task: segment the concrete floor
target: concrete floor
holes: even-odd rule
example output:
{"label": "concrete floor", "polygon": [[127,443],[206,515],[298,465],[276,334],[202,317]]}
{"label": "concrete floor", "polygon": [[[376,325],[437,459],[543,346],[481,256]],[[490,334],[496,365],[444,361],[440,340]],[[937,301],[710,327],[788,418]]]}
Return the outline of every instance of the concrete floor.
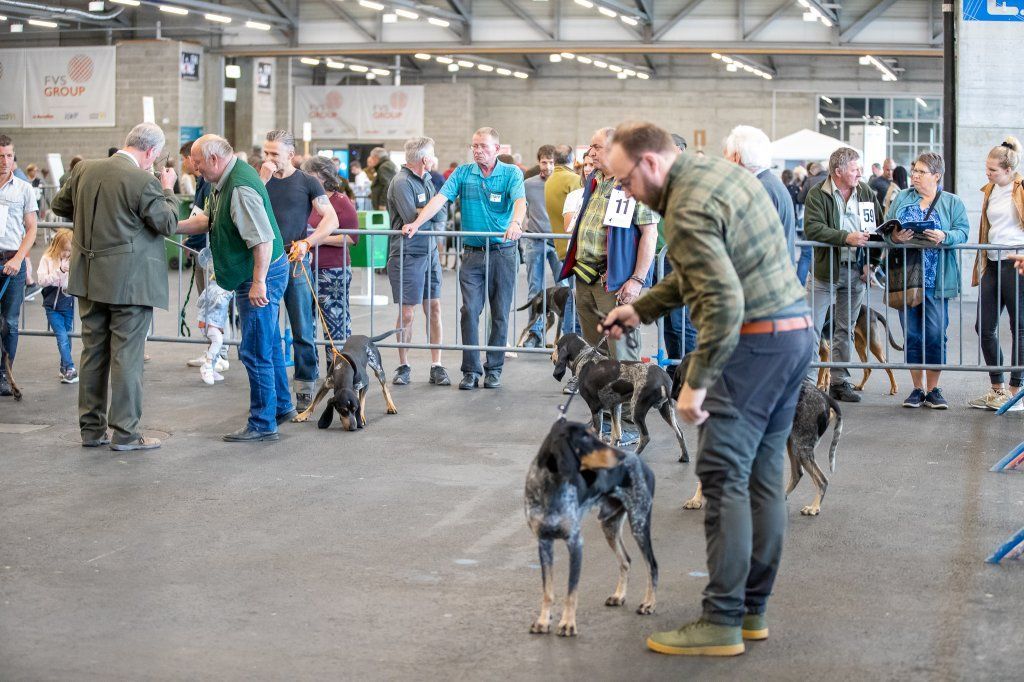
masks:
{"label": "concrete floor", "polygon": [[[508,360],[503,390],[466,393],[427,385],[425,355],[414,353],[414,384],[393,390],[401,414],[386,417],[379,392],[368,397],[369,427],[361,432],[321,431],[312,424],[284,426],[280,443],[254,446],[223,444],[218,435],[242,425],[248,396],[244,370],[234,361],[224,384],[207,388],[184,363],[197,348],[151,343],[144,425],[170,435],[162,449],[144,455],[82,449],[76,442],[76,388],[58,384],[53,339],[25,337],[17,361],[24,402],[0,401],[3,472],[0,482],[0,679],[25,679],[758,679],[1019,679],[1024,636],[1021,623],[1023,562],[994,568],[982,562],[989,550],[1024,523],[1024,476],[988,474],[988,467],[1021,439],[1020,414],[999,418],[961,406],[984,384],[977,374],[951,375],[945,387],[953,408],[945,413],[901,410],[876,372],[861,404],[848,407],[837,467],[820,518],[802,518],[798,510],[814,497],[810,481],[803,481],[790,500],[790,530],[776,594],[770,604],[772,638],[732,660],[683,659],[646,652],[644,636],[697,616],[705,569],[702,513],[680,509],[695,485],[692,465],[680,465],[667,425],[652,422],[653,443],[644,456],[659,477],[652,536],[662,575],[657,614],[643,618],[633,612],[645,582],[639,558],[625,610],[604,607],[618,570],[594,519],[588,519],[579,616],[580,636],[574,640],[527,634],[541,597],[535,542],[524,521],[521,495],[525,472],[563,397],[544,356]],[[566,558],[561,546],[556,559],[557,596],[564,596]],[[389,370],[397,364],[393,350],[384,352]],[[572,416],[584,419],[584,406],[576,402]],[[900,372],[901,397],[910,380]]]}

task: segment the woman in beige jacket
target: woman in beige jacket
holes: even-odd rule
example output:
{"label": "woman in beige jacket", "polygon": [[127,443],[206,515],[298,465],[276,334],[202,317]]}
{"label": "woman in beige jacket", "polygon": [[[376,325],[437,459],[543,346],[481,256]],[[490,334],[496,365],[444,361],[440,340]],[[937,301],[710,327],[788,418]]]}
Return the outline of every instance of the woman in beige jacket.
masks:
{"label": "woman in beige jacket", "polygon": [[[989,152],[986,163],[986,172],[989,182],[982,190],[984,197],[981,214],[979,243],[1012,247],[1006,250],[996,249],[978,251],[971,285],[979,286],[978,315],[976,326],[986,364],[990,366],[1003,365],[1004,359],[999,342],[999,321],[1004,307],[1010,320],[1012,344],[1010,364],[1014,366],[1024,365],[1024,277],[1018,275],[1008,258],[1011,254],[1024,252],[1024,179],[1016,170],[1020,160],[1021,144],[1016,138],[1010,137]],[[996,410],[1020,390],[1024,371],[1011,371],[1009,389],[1004,386],[1003,372],[990,372],[991,389],[984,395],[969,401],[971,408]],[[1011,410],[1024,409],[1024,404],[1018,402]]]}

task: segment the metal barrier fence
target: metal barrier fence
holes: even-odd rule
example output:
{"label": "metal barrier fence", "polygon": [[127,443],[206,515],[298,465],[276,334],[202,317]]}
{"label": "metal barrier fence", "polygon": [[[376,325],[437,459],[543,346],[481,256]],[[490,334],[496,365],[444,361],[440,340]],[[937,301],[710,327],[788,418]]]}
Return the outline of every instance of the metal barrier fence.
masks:
{"label": "metal barrier fence", "polygon": [[[860,249],[802,241],[796,247],[812,247],[816,255],[827,250],[829,281],[838,281],[842,286],[831,285],[808,274],[807,301],[815,315],[815,321],[833,352],[827,360],[816,359],[812,366],[834,369],[910,369],[991,372],[1024,372],[1024,320],[1021,316],[1024,299],[1024,278],[1016,275],[1005,254],[1024,252],[1024,247],[969,244],[928,248],[872,242]],[[521,325],[517,309],[527,300],[519,296],[518,255],[505,344],[463,344],[461,311],[464,293],[456,285],[451,313],[456,342],[438,343],[390,339],[380,342],[380,347],[453,351],[471,350],[547,354],[546,348],[525,348],[515,345]],[[456,281],[461,281],[466,239],[482,238],[485,263],[482,286],[485,294],[491,287],[491,255],[497,250],[519,248],[509,243],[492,242],[495,233],[452,231],[429,232],[430,236],[454,242]],[[189,277],[184,259],[178,258],[176,309],[178,324],[174,334],[160,333],[155,320],[150,341],[205,344],[205,338],[187,336],[183,322],[190,320]],[[401,313],[403,295],[399,286],[399,301],[377,296],[377,278],[371,277],[364,301],[369,304],[368,329],[358,330],[372,335],[402,325],[390,316]],[[404,280],[408,240],[395,230],[335,230],[368,242],[364,248],[372,255],[386,241],[389,258],[398,257],[398,281]],[[921,291],[925,303],[915,306],[911,297],[903,296],[902,302],[889,301],[902,291],[927,288],[921,278],[959,285],[960,293],[937,304],[934,296]],[[993,255],[977,302],[965,300],[963,290],[969,287],[973,257],[983,250]],[[999,319],[1006,309],[1013,324],[1010,354],[998,353]],[[658,320],[658,361],[683,356],[664,347],[663,320]],[[487,338],[492,312],[485,298],[481,319],[477,321],[478,338]],[[551,233],[523,233],[524,247],[531,240],[567,240],[570,235]],[[856,264],[865,260],[879,264],[871,281],[863,282]],[[317,345],[327,345],[319,322],[314,318]],[[655,263],[659,276],[663,276],[666,253],[663,249]],[[955,321],[954,348],[947,348],[948,326]],[[225,343],[238,344],[237,330],[225,330]],[[903,267],[901,275],[893,271],[896,263],[919,262],[920,267]],[[424,306],[426,330],[430,331],[433,311]],[[23,328],[25,335],[50,335],[50,331]],[[320,273],[314,266],[311,271],[315,289],[319,289]],[[71,227],[66,223],[39,223],[42,228]],[[846,361],[836,358],[845,346],[851,355]],[[854,358],[854,349],[864,349],[867,358]],[[915,330],[923,330],[906,340],[908,324]],[[992,361],[985,361],[983,346],[987,343]],[[380,309],[396,305],[384,319]],[[343,287],[344,298],[351,298],[348,284]],[[544,296],[541,321],[548,313]],[[889,344],[890,333],[902,350]]]}

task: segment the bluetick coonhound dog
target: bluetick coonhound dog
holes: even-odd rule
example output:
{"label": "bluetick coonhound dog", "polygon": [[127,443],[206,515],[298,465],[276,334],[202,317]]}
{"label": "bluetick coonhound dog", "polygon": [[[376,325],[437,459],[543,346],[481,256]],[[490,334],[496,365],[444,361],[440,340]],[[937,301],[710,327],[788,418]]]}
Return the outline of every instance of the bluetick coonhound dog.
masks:
{"label": "bluetick coonhound dog", "polygon": [[[787,497],[795,488],[805,471],[809,474],[816,487],[817,493],[813,502],[801,509],[801,514],[807,516],[817,516],[820,512],[821,503],[829,483],[828,478],[815,461],[815,448],[834,418],[833,436],[829,450],[830,471],[835,472],[836,454],[843,427],[843,419],[839,403],[827,393],[818,388],[812,380],[804,378],[794,415],[792,429],[787,442],[787,450],[791,468],[791,474],[786,493]],[[677,398],[689,364],[685,358],[677,368],[673,385],[673,396]],[[702,509],[704,500],[700,481],[693,497],[684,503],[684,509]]]}
{"label": "bluetick coonhound dog", "polygon": [[636,453],[640,454],[651,441],[645,415],[653,408],[658,410],[664,420],[674,430],[681,452],[679,462],[689,462],[689,456],[676,415],[674,401],[671,397],[672,381],[667,372],[656,364],[610,360],[576,334],[567,334],[557,341],[552,357],[555,368],[553,373],[554,379],[561,380],[569,368],[579,379],[579,392],[590,408],[595,429],[600,433],[603,425],[603,410],[609,410],[612,416],[611,443],[618,444],[622,432],[621,413],[623,403],[629,402],[632,417],[641,435]]}
{"label": "bluetick coonhound dog", "polygon": [[560,336],[567,303],[572,294],[572,288],[563,286],[552,286],[541,292],[517,310],[529,310],[528,321],[523,330],[516,345],[521,347],[527,338],[533,325],[546,313],[545,328],[545,336],[552,326],[555,326],[555,337],[554,341],[556,344]]}
{"label": "bluetick coonhound dog", "polygon": [[586,424],[559,419],[552,427],[530,467],[525,484],[525,509],[528,525],[538,538],[543,587],[541,612],[529,631],[535,634],[550,633],[551,612],[554,601],[553,571],[553,545],[555,540],[565,540],[569,553],[569,571],[568,590],[557,632],[561,636],[575,636],[578,632],[576,621],[577,589],[581,571],[583,543],[581,533],[581,521],[590,508],[597,506],[604,535],[619,561],[619,578],[614,592],[605,602],[606,606],[624,605],[630,561],[622,537],[622,525],[628,517],[630,529],[648,566],[648,584],[646,593],[636,612],[644,616],[655,611],[658,570],[651,544],[651,517],[655,484],[654,472],[635,454],[614,448],[605,443]]}
{"label": "bluetick coonhound dog", "polygon": [[343,427],[350,432],[366,426],[365,404],[369,383],[367,367],[371,369],[380,384],[387,407],[387,414],[398,414],[388,388],[379,349],[374,344],[396,333],[397,329],[371,338],[364,335],[349,336],[331,367],[326,379],[308,408],[294,418],[293,422],[306,422],[317,406],[330,390],[334,392],[318,422],[318,428],[325,429],[331,425],[335,410],[339,414]]}

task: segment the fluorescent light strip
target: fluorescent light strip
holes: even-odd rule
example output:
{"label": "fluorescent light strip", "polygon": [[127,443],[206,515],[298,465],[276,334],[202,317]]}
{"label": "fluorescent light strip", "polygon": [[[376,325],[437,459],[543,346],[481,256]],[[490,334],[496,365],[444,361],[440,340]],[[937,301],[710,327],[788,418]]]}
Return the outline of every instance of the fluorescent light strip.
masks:
{"label": "fluorescent light strip", "polygon": [[325,62],[327,68],[338,70],[342,70],[346,68],[346,66],[344,63],[335,61],[330,59],[326,59]]}
{"label": "fluorescent light strip", "polygon": [[362,65],[356,64],[352,64],[349,68],[353,71],[361,73],[366,73],[370,71],[369,67]]}
{"label": "fluorescent light strip", "polygon": [[208,13],[203,16],[207,20],[215,23],[228,24],[232,22],[232,18],[222,15]]}
{"label": "fluorescent light strip", "polygon": [[426,53],[416,53],[413,58],[420,60],[427,61],[431,60],[431,55]]}
{"label": "fluorescent light strip", "polygon": [[615,18],[619,15],[615,11],[603,6],[598,6],[598,12],[601,14],[610,18]]}
{"label": "fluorescent light strip", "polygon": [[467,60],[458,60],[457,62],[460,67],[472,69],[476,65],[472,62]]}
{"label": "fluorescent light strip", "polygon": [[411,20],[415,20],[419,18],[419,15],[416,13],[405,9],[399,8],[395,8],[394,11],[398,16]]}
{"label": "fluorescent light strip", "polygon": [[245,26],[248,28],[257,30],[268,31],[272,29],[271,25],[264,23],[250,20],[245,22]]}
{"label": "fluorescent light strip", "polygon": [[359,0],[358,4],[363,7],[377,11],[381,11],[385,9],[385,7],[383,4],[369,0]]}
{"label": "fluorescent light strip", "polygon": [[427,22],[433,25],[441,27],[449,27],[451,23],[445,20],[434,17],[429,17]]}
{"label": "fluorescent light strip", "polygon": [[140,6],[141,4],[140,0],[111,0],[111,2],[127,6],[136,7]]}
{"label": "fluorescent light strip", "polygon": [[299,59],[302,64],[312,66],[318,66],[321,62],[317,59],[305,57]]}
{"label": "fluorescent light strip", "polygon": [[28,23],[34,26],[46,28],[57,28],[59,24],[55,22],[37,19],[28,19]]}
{"label": "fluorescent light strip", "polygon": [[185,8],[171,5],[159,5],[159,10],[166,13],[184,16],[189,14],[189,10]]}

